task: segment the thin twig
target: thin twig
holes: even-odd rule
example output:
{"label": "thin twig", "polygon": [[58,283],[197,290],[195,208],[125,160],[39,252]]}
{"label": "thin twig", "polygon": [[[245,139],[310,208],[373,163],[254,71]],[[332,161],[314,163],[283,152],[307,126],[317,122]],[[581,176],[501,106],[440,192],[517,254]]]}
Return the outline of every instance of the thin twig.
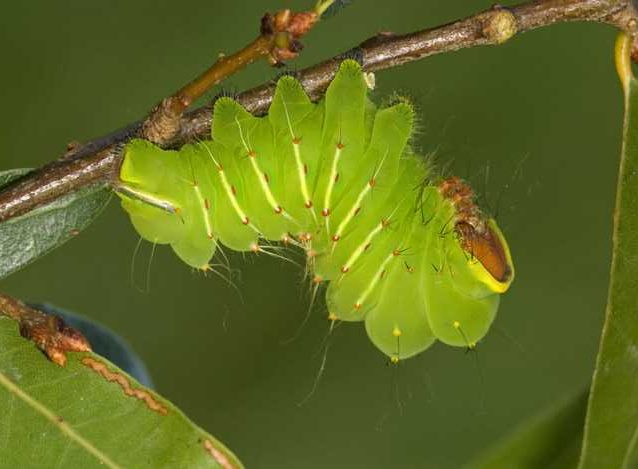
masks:
{"label": "thin twig", "polygon": [[[344,56],[356,58],[368,72],[394,67],[433,55],[469,47],[500,44],[520,33],[561,22],[584,21],[606,23],[624,31],[634,38],[638,38],[638,13],[632,0],[544,0],[524,3],[508,9],[497,7],[453,23],[404,35],[383,34],[369,39],[346,53],[299,72],[297,76],[312,99],[318,99],[326,89]],[[24,214],[36,207],[50,202],[72,191],[94,184],[107,185],[116,179],[121,159],[123,144],[139,134],[142,124],[138,121],[108,136],[86,144],[63,160],[50,163],[15,182],[0,193],[0,221]],[[175,146],[209,135],[211,123],[211,107],[205,106],[184,115],[181,120],[180,131],[169,144]],[[275,84],[268,83],[238,95],[238,101],[254,114],[263,114],[270,104]],[[635,51],[638,51],[638,41],[634,40]]]}
{"label": "thin twig", "polygon": [[288,60],[296,58],[303,47],[300,41],[313,27],[320,17],[321,2],[317,7],[317,11],[294,13],[287,9],[280,11],[273,15],[267,14],[262,17],[260,28],[260,35],[244,48],[228,56],[222,56],[207,70],[172,95],[166,98],[153,109],[141,127],[140,136],[159,145],[169,144],[180,133],[183,114],[190,105],[210,89],[241,69],[261,58],[267,58],[271,64],[277,66],[282,65]]}

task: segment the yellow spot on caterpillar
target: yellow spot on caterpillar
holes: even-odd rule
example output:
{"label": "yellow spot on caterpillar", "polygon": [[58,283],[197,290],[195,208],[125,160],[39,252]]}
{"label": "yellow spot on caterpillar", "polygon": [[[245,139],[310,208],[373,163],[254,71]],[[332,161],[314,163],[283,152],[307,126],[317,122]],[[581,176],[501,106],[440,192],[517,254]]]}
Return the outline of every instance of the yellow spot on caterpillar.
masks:
{"label": "yellow spot on caterpillar", "polygon": [[393,336],[396,337],[400,337],[402,334],[402,332],[399,328],[395,326],[392,332]]}
{"label": "yellow spot on caterpillar", "polygon": [[391,360],[390,358],[392,364],[398,364],[400,360],[398,356],[395,355],[391,357]]}
{"label": "yellow spot on caterpillar", "polygon": [[333,321],[339,320],[338,319],[338,317],[333,313],[329,313],[328,316],[328,320]]}
{"label": "yellow spot on caterpillar", "polygon": [[460,322],[456,320],[453,323],[453,327],[456,329],[460,329]]}

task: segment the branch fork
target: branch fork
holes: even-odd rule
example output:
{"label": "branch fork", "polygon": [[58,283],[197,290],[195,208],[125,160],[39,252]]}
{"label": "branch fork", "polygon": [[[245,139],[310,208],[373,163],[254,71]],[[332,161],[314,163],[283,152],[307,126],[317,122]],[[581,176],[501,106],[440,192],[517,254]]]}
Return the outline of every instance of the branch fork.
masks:
{"label": "branch fork", "polygon": [[172,95],[161,101],[151,112],[142,125],[140,136],[159,145],[165,145],[175,139],[181,130],[182,117],[187,108],[207,91],[226,78],[260,58],[266,58],[272,66],[282,66],[287,61],[296,58],[304,47],[300,39],[307,34],[319,20],[320,15],[315,11],[295,13],[288,9],[272,14],[268,13],[263,16],[260,27],[260,35],[246,47],[229,56],[222,56],[206,71]]}

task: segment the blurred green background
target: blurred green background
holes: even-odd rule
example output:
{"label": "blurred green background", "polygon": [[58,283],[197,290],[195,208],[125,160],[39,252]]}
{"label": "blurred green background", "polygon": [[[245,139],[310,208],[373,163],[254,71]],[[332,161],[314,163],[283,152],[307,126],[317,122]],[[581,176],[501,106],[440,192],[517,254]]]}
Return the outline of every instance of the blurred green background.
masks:
{"label": "blurred green background", "polygon": [[[479,346],[478,355],[439,345],[395,368],[368,342],[361,324],[344,324],[331,335],[325,371],[310,398],[300,405],[310,392],[322,360],[321,346],[329,326],[320,307],[296,340],[282,344],[300,326],[309,303],[300,268],[265,257],[230,255],[239,293],[215,276],[204,277],[181,264],[168,248],[158,248],[151,265],[150,292],[143,293],[131,283],[129,271],[138,238],[115,199],[101,218],[83,234],[36,263],[2,281],[1,290],[29,301],[46,301],[89,316],[121,333],[146,360],[160,392],[180,406],[193,420],[228,444],[251,467],[455,467],[529,416],[589,382],[605,305],[609,262],[611,219],[621,126],[621,95],[612,64],[613,29],[596,24],[569,24],[527,33],[498,48],[477,48],[431,58],[377,75],[377,97],[397,91],[411,97],[422,114],[417,143],[423,152],[437,151],[440,163],[451,163],[451,171],[471,180],[497,215],[515,256],[517,280],[505,296],[493,330]],[[39,166],[63,153],[67,142],[99,136],[143,116],[152,105],[200,71],[220,52],[231,52],[253,38],[262,12],[286,6],[305,8],[315,0],[171,1],[148,0],[99,2],[36,0],[6,3],[0,21],[0,48],[3,66],[0,76],[0,169]],[[290,68],[302,68],[353,46],[378,31],[406,32],[445,23],[490,6],[490,1],[444,0],[359,1],[318,27],[307,39],[303,56]],[[242,90],[272,78],[278,72],[260,63],[230,80],[225,89]],[[145,244],[136,258],[136,283],[143,286],[151,248]]]}

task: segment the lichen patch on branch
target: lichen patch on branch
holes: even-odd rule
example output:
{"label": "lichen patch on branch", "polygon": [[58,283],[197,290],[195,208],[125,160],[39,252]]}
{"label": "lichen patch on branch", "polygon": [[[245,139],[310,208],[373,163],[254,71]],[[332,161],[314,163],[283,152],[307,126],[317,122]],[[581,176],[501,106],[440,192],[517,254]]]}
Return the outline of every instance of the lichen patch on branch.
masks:
{"label": "lichen patch on branch", "polygon": [[518,29],[517,21],[515,15],[507,9],[500,7],[495,7],[488,15],[487,21],[482,31],[486,38],[496,44],[502,44],[511,38],[517,33]]}

